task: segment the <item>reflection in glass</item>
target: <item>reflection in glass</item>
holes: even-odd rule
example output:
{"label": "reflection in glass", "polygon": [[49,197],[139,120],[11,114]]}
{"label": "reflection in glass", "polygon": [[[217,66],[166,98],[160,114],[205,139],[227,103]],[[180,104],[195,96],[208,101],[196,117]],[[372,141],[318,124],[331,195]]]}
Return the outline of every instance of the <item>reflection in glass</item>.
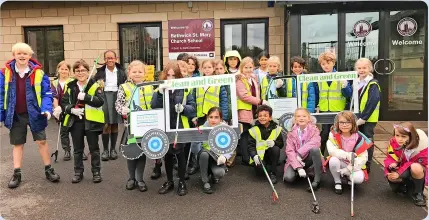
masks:
{"label": "reflection in glass", "polygon": [[160,60],[161,60],[161,52],[160,41],[163,39],[160,39],[160,28],[158,27],[144,27],[146,28],[142,28],[143,36],[143,49],[144,47],[143,58],[144,62],[148,65],[155,65],[156,70],[161,70],[160,62],[156,62]]}
{"label": "reflection in glass", "polygon": [[34,52],[33,56],[31,56],[43,65],[41,66],[45,66],[44,61],[45,56],[44,52],[45,44],[44,46],[43,31],[41,30],[28,30],[27,33],[27,37],[26,41],[32,48]]}
{"label": "reflection in glass", "polygon": [[265,40],[266,42],[265,35],[265,24],[263,23],[254,23],[252,24],[247,24],[247,51],[243,51],[245,56],[250,56],[254,58],[256,61],[256,58],[260,53],[266,49],[265,46]]}
{"label": "reflection in glass", "polygon": [[138,25],[134,26],[129,26],[121,28],[121,39],[122,49],[121,54],[123,58],[124,63],[123,64],[126,69],[130,63],[134,60],[139,58],[140,45],[139,42],[139,32],[138,34],[139,29]]}
{"label": "reflection in glass", "polygon": [[346,13],[346,33],[345,58],[346,64],[345,62],[346,70],[349,71],[354,70],[354,65],[357,59],[364,57],[368,58],[374,63],[378,58],[378,46],[379,24],[379,12],[367,12],[363,13]]}
{"label": "reflection in glass", "polygon": [[63,60],[64,60],[64,49],[63,34],[62,30],[58,29],[56,30],[47,30],[47,39],[49,43],[47,44],[48,48],[48,64],[47,66],[45,62],[45,67],[48,66],[50,71],[50,73],[54,74],[56,72],[56,68],[57,64]]}
{"label": "reflection in glass", "polygon": [[324,14],[322,15],[305,15],[301,17],[301,40],[302,44],[301,47],[301,56],[306,60],[307,64],[307,71],[310,73],[319,73],[323,71],[318,62],[318,56],[323,52],[328,51],[332,51],[338,56],[337,52],[338,48],[337,41],[338,43],[338,21],[337,14]]}
{"label": "reflection in glass", "polygon": [[423,110],[423,96],[424,91],[423,84],[424,80],[425,40],[426,39],[425,32],[425,21],[424,10],[411,10],[407,11],[396,11],[390,12],[390,21],[389,57],[394,63],[396,67],[394,71],[389,77],[389,110]]}
{"label": "reflection in glass", "polygon": [[224,25],[224,39],[225,51],[234,50],[238,50],[240,51],[242,47],[242,25],[240,24],[226,24],[228,25]]}

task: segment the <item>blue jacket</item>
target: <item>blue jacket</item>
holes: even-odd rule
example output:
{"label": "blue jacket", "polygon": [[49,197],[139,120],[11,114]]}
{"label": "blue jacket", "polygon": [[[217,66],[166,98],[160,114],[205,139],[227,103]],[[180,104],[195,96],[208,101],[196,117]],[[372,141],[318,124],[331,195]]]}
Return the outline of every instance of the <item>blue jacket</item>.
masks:
{"label": "blue jacket", "polygon": [[[170,111],[170,129],[176,129],[176,124],[177,114],[175,110],[175,105],[178,104],[182,104],[183,99],[184,95],[184,90],[182,89],[177,89],[179,90],[174,90],[174,92],[168,91],[169,93],[169,99],[171,100],[167,100],[170,106],[169,105]],[[191,124],[190,120],[195,117],[196,117],[196,108],[194,96],[192,92],[187,95],[186,99],[186,103],[185,103],[183,112],[179,115],[183,115],[186,116]],[[151,104],[152,109],[161,108],[163,108],[163,94],[162,94],[158,91],[154,92]],[[183,128],[183,125],[181,120],[179,120],[179,128]]]}
{"label": "blue jacket", "polygon": [[[53,98],[50,86],[50,82],[49,77],[45,74],[43,77],[41,84],[41,107],[38,106],[37,100],[33,85],[31,85],[31,77],[37,69],[41,69],[41,64],[36,61],[30,58],[29,65],[31,71],[26,80],[26,99],[27,109],[29,117],[29,122],[31,131],[36,132],[43,131],[47,127],[48,123],[47,118],[40,113],[44,112],[48,112],[52,114],[52,108]],[[3,70],[0,71],[0,121],[3,122],[8,129],[11,129],[14,121],[15,108],[16,102],[16,85],[15,60],[11,60],[6,63],[6,68],[10,69],[12,74],[11,81],[9,84],[7,103],[6,109],[3,109],[4,104],[5,86],[5,74]]]}
{"label": "blue jacket", "polygon": [[229,99],[227,91],[227,89],[225,86],[221,86],[220,89],[219,100],[219,104],[222,111],[222,116],[225,121],[228,121],[229,119],[229,110],[230,112],[229,105]]}
{"label": "blue jacket", "polygon": [[[307,103],[307,108],[310,113],[314,113],[315,111],[315,109],[318,103],[318,88],[317,83],[313,82],[309,83],[308,82],[307,90],[308,94]],[[292,86],[292,97],[297,97],[296,90],[296,85],[295,78],[292,78],[293,83]],[[301,95],[302,93],[302,84],[301,86]]]}

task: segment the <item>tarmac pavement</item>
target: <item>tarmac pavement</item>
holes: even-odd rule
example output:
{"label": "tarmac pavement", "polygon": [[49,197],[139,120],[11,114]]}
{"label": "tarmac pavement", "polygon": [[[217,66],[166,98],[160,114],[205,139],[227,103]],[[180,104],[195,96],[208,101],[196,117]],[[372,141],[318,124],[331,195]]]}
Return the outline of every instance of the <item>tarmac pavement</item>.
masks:
{"label": "tarmac pavement", "polygon": [[[25,147],[22,171],[23,179],[19,188],[11,190],[6,187],[12,173],[12,149],[9,144],[8,129],[0,128],[0,215],[5,219],[117,219],[277,219],[350,219],[350,187],[345,186],[343,195],[338,195],[333,192],[333,181],[329,171],[322,176],[322,187],[315,194],[319,201],[321,213],[317,215],[311,212],[312,195],[306,191],[308,184],[305,178],[293,184],[285,184],[280,181],[275,186],[280,199],[277,203],[271,203],[271,189],[268,182],[264,176],[258,177],[254,175],[253,168],[240,165],[239,161],[218,184],[214,185],[215,193],[210,195],[204,194],[201,189],[202,185],[198,173],[194,175],[187,181],[189,194],[180,198],[174,192],[164,195],[157,195],[157,191],[166,178],[163,166],[163,176],[156,181],[149,178],[154,162],[148,160],[145,172],[145,178],[149,191],[142,193],[137,190],[129,191],[124,188],[128,177],[125,159],[121,157],[114,161],[102,162],[102,171],[103,183],[93,184],[89,160],[84,162],[86,168],[84,180],[78,184],[72,184],[73,170],[73,161],[62,161],[63,151],[60,146],[58,162],[52,164],[61,177],[60,183],[51,183],[45,179],[43,167],[37,148],[29,131],[27,138],[28,143]],[[374,163],[368,182],[355,187],[355,215],[354,219],[424,219],[428,213],[422,208],[414,206],[410,198],[398,196],[391,191],[378,164]],[[48,141],[52,152],[56,149],[57,125],[51,122],[47,130]],[[279,181],[283,173],[278,173]]]}

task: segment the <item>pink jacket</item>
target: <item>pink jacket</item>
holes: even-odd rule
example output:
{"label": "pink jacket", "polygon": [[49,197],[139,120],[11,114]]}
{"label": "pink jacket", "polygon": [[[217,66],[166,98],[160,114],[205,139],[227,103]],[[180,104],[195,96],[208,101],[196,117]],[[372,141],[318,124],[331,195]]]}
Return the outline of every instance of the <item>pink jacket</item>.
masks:
{"label": "pink jacket", "polygon": [[[260,104],[261,101],[260,96],[260,89],[256,79],[255,78],[252,73],[252,76],[250,77],[252,81],[252,82],[256,89],[256,97],[249,95],[249,91],[247,90],[245,85],[243,81],[239,79],[236,80],[236,91],[238,98],[244,102],[251,104],[256,106]],[[252,123],[253,121],[253,115],[251,110],[238,110],[238,121],[241,122],[248,123]],[[247,80],[245,79],[243,78],[243,80]]]}
{"label": "pink jacket", "polygon": [[427,151],[428,145],[428,138],[425,133],[421,130],[417,128],[417,132],[419,136],[419,143],[415,151],[411,156],[409,162],[406,157],[403,153],[404,149],[397,143],[395,137],[391,138],[388,150],[386,159],[384,161],[385,168],[384,169],[384,173],[386,177],[389,172],[388,166],[393,163],[398,163],[398,168],[396,171],[400,175],[410,167],[412,163],[418,163],[422,165],[425,169],[425,184],[428,185],[427,179],[428,173],[428,168],[427,170],[428,162],[428,155]]}
{"label": "pink jacket", "polygon": [[306,131],[303,138],[306,141],[302,147],[300,145],[300,141],[298,133],[299,127],[298,125],[294,125],[291,132],[288,133],[287,138],[287,142],[285,150],[286,151],[287,161],[284,168],[285,172],[289,164],[293,169],[302,168],[302,165],[298,162],[297,157],[298,153],[303,160],[308,156],[309,152],[312,148],[320,148],[321,138],[319,129],[312,123],[307,125]]}

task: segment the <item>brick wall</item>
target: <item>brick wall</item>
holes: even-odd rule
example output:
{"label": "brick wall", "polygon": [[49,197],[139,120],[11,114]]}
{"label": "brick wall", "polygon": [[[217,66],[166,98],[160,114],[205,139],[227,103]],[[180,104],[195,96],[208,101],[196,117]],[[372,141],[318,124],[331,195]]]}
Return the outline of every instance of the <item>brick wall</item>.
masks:
{"label": "brick wall", "polygon": [[90,62],[106,49],[111,49],[119,52],[119,41],[118,24],[134,22],[162,22],[163,50],[163,64],[168,63],[168,20],[198,18],[215,18],[215,48],[217,57],[220,58],[220,19],[247,18],[269,18],[269,50],[270,54],[279,56],[283,63],[284,57],[284,9],[281,5],[269,9],[266,2],[193,2],[193,7],[189,9],[187,3],[177,2],[7,2],[1,5],[0,40],[0,63],[2,64],[11,58],[11,48],[14,43],[24,41],[23,27],[36,26],[63,25],[64,35],[64,58],[71,63],[81,58]]}

